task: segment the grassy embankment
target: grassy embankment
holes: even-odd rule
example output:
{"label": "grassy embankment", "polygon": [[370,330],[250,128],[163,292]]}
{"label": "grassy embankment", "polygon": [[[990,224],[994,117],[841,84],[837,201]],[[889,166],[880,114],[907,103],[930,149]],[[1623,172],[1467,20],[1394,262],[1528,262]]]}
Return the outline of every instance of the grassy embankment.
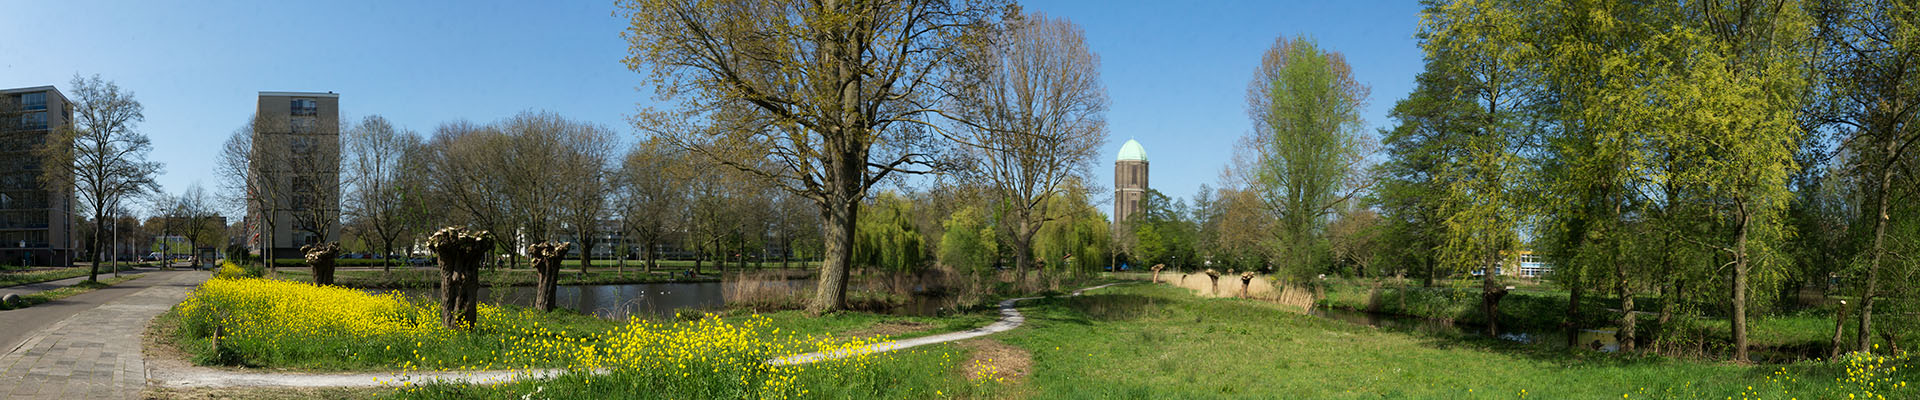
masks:
{"label": "grassy embankment", "polygon": [[[0,272],[0,287],[13,286],[87,276],[90,272],[91,267],[72,267],[68,268],[23,270]],[[145,262],[137,264],[121,264],[121,271],[127,271],[139,266],[146,266]],[[112,266],[107,266],[99,273],[104,274],[110,274],[114,272]]]}
{"label": "grassy embankment", "polygon": [[[1399,284],[1335,280],[1325,285],[1325,296],[1318,302],[1323,306],[1454,322],[1477,326],[1484,326],[1477,284],[1454,284],[1445,281],[1441,287],[1427,288],[1409,282],[1402,291]],[[1835,327],[1832,306],[1812,306],[1796,310],[1759,314],[1750,319],[1750,344],[1766,358],[1779,360],[1826,356]],[[1521,286],[1501,300],[1501,323],[1503,327],[1520,330],[1560,330],[1567,316],[1568,292],[1541,286]],[[1708,357],[1729,352],[1731,339],[1726,318],[1710,314],[1704,317],[1678,317],[1671,327],[1682,330],[1671,345]],[[1618,326],[1619,316],[1619,299],[1601,295],[1590,295],[1583,300],[1578,319],[1581,327],[1589,329],[1611,329]],[[1644,347],[1662,327],[1657,321],[1662,299],[1656,297],[1636,297],[1638,335]],[[1843,337],[1853,338],[1855,325],[1847,323]],[[1913,343],[1920,338],[1907,338],[1901,343]]]}
{"label": "grassy embankment", "polygon": [[111,286],[138,278],[138,274],[118,277],[104,277],[98,281],[84,281],[71,285],[20,296],[18,303],[0,303],[0,310],[9,310],[29,307]]}

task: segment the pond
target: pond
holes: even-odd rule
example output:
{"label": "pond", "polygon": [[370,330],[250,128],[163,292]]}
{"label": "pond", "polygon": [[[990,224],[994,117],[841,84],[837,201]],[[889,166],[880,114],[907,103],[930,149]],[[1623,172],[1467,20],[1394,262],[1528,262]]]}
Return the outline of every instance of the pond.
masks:
{"label": "pond", "polygon": [[[632,315],[647,318],[671,318],[677,313],[698,313],[717,310],[725,306],[730,284],[721,282],[672,282],[666,283],[611,284],[605,285],[559,285],[555,294],[556,306],[608,319],[625,319]],[[902,315],[929,316],[953,310],[958,300],[952,296],[914,295],[907,303],[888,311],[889,314]],[[479,296],[485,304],[507,304],[532,307],[537,289],[528,285],[507,287],[481,287]],[[438,288],[368,290],[374,293],[400,293],[410,297],[433,298],[438,296]],[[810,280],[783,280],[774,282],[806,290],[802,293],[811,293],[814,282]],[[848,291],[859,289],[851,286]]]}
{"label": "pond", "polygon": [[[1444,321],[1322,307],[1314,309],[1311,315],[1362,325],[1397,331],[1446,334],[1460,334],[1484,336],[1483,326],[1456,324]],[[1568,348],[1567,332],[1563,330],[1548,331],[1515,330],[1500,333],[1499,338],[1508,341],[1549,346],[1553,348]],[[1606,352],[1615,352],[1619,348],[1614,329],[1584,329],[1575,334],[1576,344]]]}

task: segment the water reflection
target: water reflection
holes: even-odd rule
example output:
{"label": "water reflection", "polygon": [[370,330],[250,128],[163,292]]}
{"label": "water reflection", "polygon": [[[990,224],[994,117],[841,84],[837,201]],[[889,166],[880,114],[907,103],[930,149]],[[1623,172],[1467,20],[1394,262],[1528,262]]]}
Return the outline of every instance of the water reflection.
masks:
{"label": "water reflection", "polygon": [[[645,283],[635,284],[558,286],[555,294],[557,307],[610,319],[625,319],[631,316],[646,318],[671,318],[677,313],[694,314],[724,308],[729,284],[718,282],[687,282],[683,283]],[[958,300],[952,296],[915,295],[905,304],[889,310],[889,314],[929,316],[953,311]],[[537,292],[535,287],[526,286],[502,287],[481,287],[479,295],[483,302],[490,304],[506,304],[532,307]],[[411,297],[430,299],[437,298],[439,288],[409,288],[411,289],[368,290],[375,293],[399,293]],[[812,293],[813,280],[780,280],[778,284],[790,285],[804,293]]]}
{"label": "water reflection", "polygon": [[[1371,313],[1341,309],[1315,308],[1312,315],[1356,324],[1398,331],[1443,334],[1484,335],[1483,327],[1456,324],[1444,321]],[[1522,331],[1505,331],[1497,337],[1501,339],[1514,342],[1549,346],[1553,348],[1565,348],[1569,346],[1566,331]],[[1616,331],[1611,329],[1586,329],[1575,334],[1576,343],[1580,346],[1596,349],[1605,352],[1616,352],[1619,347],[1615,335]]]}

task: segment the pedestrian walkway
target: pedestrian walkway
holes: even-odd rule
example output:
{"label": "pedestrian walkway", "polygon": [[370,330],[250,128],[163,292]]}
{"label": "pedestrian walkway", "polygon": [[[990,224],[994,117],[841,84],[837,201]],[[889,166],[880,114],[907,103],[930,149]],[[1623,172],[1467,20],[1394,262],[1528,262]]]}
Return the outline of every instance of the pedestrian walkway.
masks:
{"label": "pedestrian walkway", "polygon": [[[522,372],[499,371],[423,372],[409,375],[398,373],[317,374],[293,373],[256,373],[228,371],[182,365],[153,371],[153,378],[157,385],[168,387],[364,387],[401,382],[449,382],[484,384],[531,378],[535,379],[553,376],[564,371],[545,369]],[[1024,318],[1015,307],[1017,303],[1042,297],[1027,297],[1006,300],[999,303],[1002,319],[985,327],[970,330],[875,344],[831,353],[809,353],[768,361],[769,364],[780,365],[805,364],[844,358],[862,354],[893,351],[923,345],[968,339],[1019,328],[1024,322]],[[1074,290],[1070,296],[1078,296],[1087,291],[1123,284],[1115,283]]]}
{"label": "pedestrian walkway", "polygon": [[142,335],[148,322],[184,299],[187,293],[211,275],[203,271],[172,271],[168,272],[147,272],[148,276],[122,284],[139,290],[71,316],[32,333],[18,346],[0,356],[0,396],[9,399],[129,399],[138,397],[147,382],[146,368],[142,355]]}

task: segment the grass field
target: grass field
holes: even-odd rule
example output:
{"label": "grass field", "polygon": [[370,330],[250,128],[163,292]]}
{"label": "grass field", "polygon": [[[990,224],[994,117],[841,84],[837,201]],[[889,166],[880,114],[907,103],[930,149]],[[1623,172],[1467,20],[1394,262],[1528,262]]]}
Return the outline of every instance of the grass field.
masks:
{"label": "grass field", "polygon": [[140,277],[136,275],[131,275],[116,277],[109,275],[97,281],[84,281],[71,285],[20,296],[19,303],[7,304],[0,303],[0,310],[7,310],[25,308],[84,293],[122,283]]}
{"label": "grass field", "polygon": [[[1568,352],[1467,337],[1415,335],[1378,330],[1279,310],[1264,303],[1231,299],[1201,300],[1173,288],[1135,285],[1085,297],[1047,300],[1029,309],[1029,326],[1009,333],[1001,340],[1032,352],[1033,374],[1019,391],[1035,398],[1614,398],[1741,398],[1743,392],[1765,398],[1842,398],[1866,385],[1834,381],[1867,375],[1863,372],[1850,375],[1843,364],[1807,363],[1779,366],[1747,366],[1577,351]],[[1899,382],[1920,379],[1906,367],[1914,360],[1904,359],[1892,378],[1885,376],[1891,365],[1880,366],[1876,387],[1902,386],[1896,391],[1874,393],[1889,398],[1912,398],[1920,393]]]}
{"label": "grass field", "polygon": [[[982,339],[924,347],[849,364],[832,364],[809,370],[777,372],[751,370],[788,380],[778,397],[817,398],[1141,398],[1430,398],[1434,399],[1577,398],[1801,398],[1920,398],[1910,381],[1920,381],[1914,356],[1851,358],[1841,362],[1804,362],[1780,365],[1745,365],[1575,350],[1558,350],[1458,335],[1391,332],[1286,311],[1265,302],[1236,299],[1202,299],[1176,287],[1137,284],[1093,291],[1082,297],[1043,299],[1025,305],[1026,326]],[[384,391],[333,393],[347,396],[393,394],[409,398],[611,398],[643,393],[729,397],[743,392],[702,392],[715,386],[686,385],[650,372],[575,375],[497,386],[436,385],[399,387]],[[955,329],[985,322],[991,316],[977,315],[938,319],[908,319],[857,313],[831,314],[821,319],[791,312],[752,317],[731,315],[729,322],[762,317],[767,327],[807,333],[852,333],[902,321],[935,326],[923,331]],[[567,329],[588,329],[598,323],[583,322]],[[449,360],[452,353],[431,358]]]}
{"label": "grass field", "polygon": [[[87,276],[90,272],[91,267],[71,267],[69,268],[47,269],[13,272],[0,272],[0,287],[12,286]],[[138,266],[146,265],[142,264],[121,264],[121,271],[126,271]],[[114,272],[111,266],[103,266],[100,274],[110,274]]]}

